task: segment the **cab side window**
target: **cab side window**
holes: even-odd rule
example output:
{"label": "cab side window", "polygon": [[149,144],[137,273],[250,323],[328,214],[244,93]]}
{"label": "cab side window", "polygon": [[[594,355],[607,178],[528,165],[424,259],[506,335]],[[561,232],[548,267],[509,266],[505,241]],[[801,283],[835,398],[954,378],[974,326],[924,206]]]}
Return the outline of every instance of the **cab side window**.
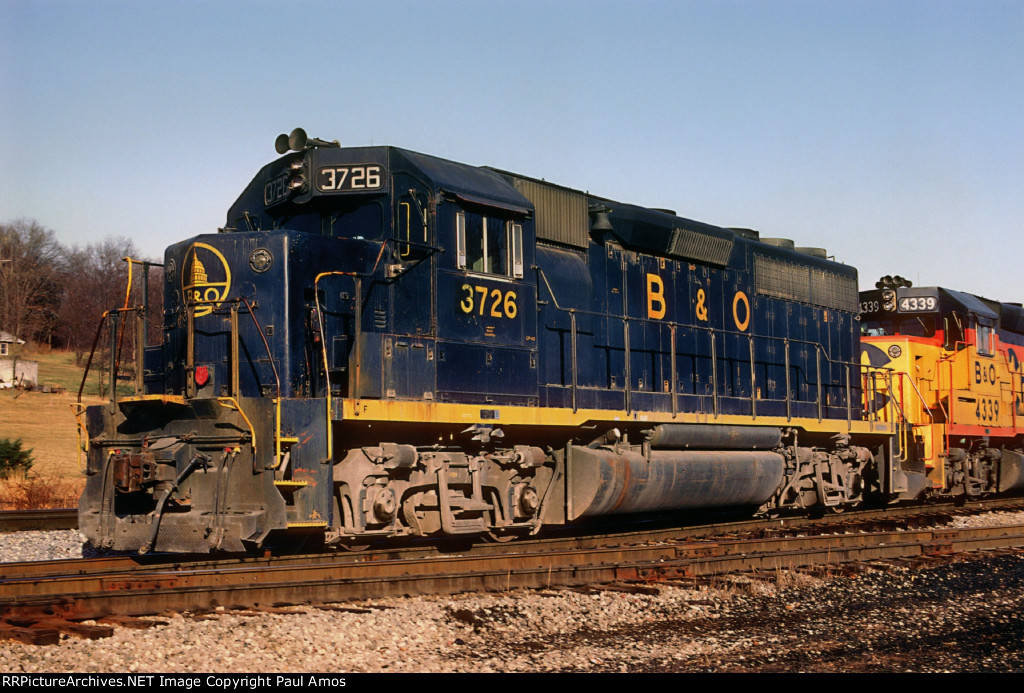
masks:
{"label": "cab side window", "polygon": [[976,348],[979,355],[990,356],[994,355],[994,327],[978,323],[976,329]]}
{"label": "cab side window", "polygon": [[523,274],[522,233],[522,226],[509,220],[462,211],[456,215],[457,267],[473,272],[522,278]]}
{"label": "cab side window", "polygon": [[409,262],[421,260],[428,255],[428,228],[426,220],[426,212],[418,199],[412,196],[406,196],[398,202],[395,234],[399,259],[404,262]]}
{"label": "cab side window", "polygon": [[945,340],[944,348],[948,350],[958,350],[964,348],[964,327],[963,318],[956,311],[951,311],[944,316],[943,321]]}

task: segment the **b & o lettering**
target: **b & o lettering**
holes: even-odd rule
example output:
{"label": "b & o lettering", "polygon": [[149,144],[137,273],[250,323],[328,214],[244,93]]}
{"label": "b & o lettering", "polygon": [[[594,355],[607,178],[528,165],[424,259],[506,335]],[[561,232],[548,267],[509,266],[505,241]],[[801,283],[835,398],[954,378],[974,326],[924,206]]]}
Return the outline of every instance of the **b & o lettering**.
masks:
{"label": "b & o lettering", "polygon": [[708,322],[708,309],[705,304],[706,298],[705,290],[702,288],[697,291],[696,297],[697,303],[695,311],[695,314],[698,320]]}
{"label": "b & o lettering", "polygon": [[648,318],[660,320],[665,317],[667,310],[667,305],[664,293],[664,285],[663,281],[659,275],[647,273],[646,277],[647,281],[647,311]]}
{"label": "b & o lettering", "polygon": [[[737,328],[741,332],[745,331],[749,325],[751,314],[749,301],[744,292],[739,291],[735,294],[732,306],[734,321]],[[740,316],[741,312],[743,316],[741,320]],[[742,309],[739,307],[742,303]]]}

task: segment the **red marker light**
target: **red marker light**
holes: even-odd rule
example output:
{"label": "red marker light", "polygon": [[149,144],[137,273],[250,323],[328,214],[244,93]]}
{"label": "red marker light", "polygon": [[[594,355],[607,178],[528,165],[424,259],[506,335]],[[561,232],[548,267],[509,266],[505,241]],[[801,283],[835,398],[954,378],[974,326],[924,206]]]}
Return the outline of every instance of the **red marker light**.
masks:
{"label": "red marker light", "polygon": [[198,386],[202,387],[208,382],[209,378],[209,371],[208,367],[204,366],[196,367],[195,374],[195,381]]}

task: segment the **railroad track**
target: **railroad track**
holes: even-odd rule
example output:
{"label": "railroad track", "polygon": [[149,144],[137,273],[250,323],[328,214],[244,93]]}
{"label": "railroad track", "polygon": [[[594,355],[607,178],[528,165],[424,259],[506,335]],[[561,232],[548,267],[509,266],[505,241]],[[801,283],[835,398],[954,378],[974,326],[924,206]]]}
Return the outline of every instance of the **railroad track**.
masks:
{"label": "railroad track", "polygon": [[[6,510],[0,512],[0,534],[27,531],[40,531],[69,530],[78,528],[78,514],[75,508],[52,509]],[[930,507],[931,512],[967,512],[983,510],[992,505],[1011,507],[1016,506],[1024,508],[1024,499],[999,499],[973,502],[959,507],[952,504],[940,504]],[[901,517],[911,515],[928,514],[928,505],[924,511],[920,505],[850,513],[847,517],[861,517],[866,514],[882,517]],[[722,524],[703,524],[690,528],[690,536],[699,536],[726,526]],[[782,521],[787,526],[797,526],[819,524],[821,519],[793,517]],[[763,526],[765,520],[750,520],[743,523],[730,523],[729,527],[748,523],[751,527]]]}
{"label": "railroad track", "polygon": [[7,533],[23,531],[41,530],[48,531],[78,529],[78,510],[73,508],[65,508],[63,509],[28,510],[20,510],[0,511],[0,533]]}
{"label": "railroad track", "polygon": [[[430,547],[348,553],[255,557],[163,563],[123,556],[81,560],[0,564],[0,621],[0,635],[32,640],[34,633],[64,629],[83,634],[75,622],[113,615],[134,616],[174,611],[203,611],[218,608],[257,608],[287,604],[340,602],[385,597],[477,591],[505,591],[517,588],[552,588],[617,583],[655,583],[662,580],[695,580],[732,572],[775,571],[813,566],[919,557],[1024,546],[1024,525],[958,529],[929,527],[916,529],[920,508],[904,522],[893,518],[852,517],[840,524],[819,525],[820,534],[805,532],[798,522],[776,520],[770,532],[762,523],[731,523],[702,528],[704,539],[685,535],[688,530],[669,529],[604,536],[559,538],[479,546],[465,552],[447,554]],[[872,529],[894,521],[899,527]]]}

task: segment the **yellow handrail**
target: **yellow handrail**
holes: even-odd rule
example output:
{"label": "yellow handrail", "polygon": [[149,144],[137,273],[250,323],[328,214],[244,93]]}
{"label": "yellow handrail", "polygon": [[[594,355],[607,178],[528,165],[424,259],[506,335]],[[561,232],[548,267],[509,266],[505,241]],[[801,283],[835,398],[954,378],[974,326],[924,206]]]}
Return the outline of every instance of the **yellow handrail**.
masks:
{"label": "yellow handrail", "polygon": [[235,397],[218,397],[217,399],[218,403],[227,408],[232,408],[239,413],[249,428],[251,436],[253,453],[255,454],[257,449],[254,428],[250,420],[240,406]]}

